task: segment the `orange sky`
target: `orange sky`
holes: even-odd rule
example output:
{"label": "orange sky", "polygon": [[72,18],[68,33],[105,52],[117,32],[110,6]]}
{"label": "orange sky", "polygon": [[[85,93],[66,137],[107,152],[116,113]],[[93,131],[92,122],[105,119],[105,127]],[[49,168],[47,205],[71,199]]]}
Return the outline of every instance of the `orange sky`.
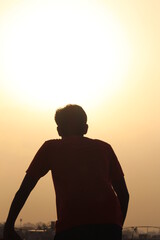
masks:
{"label": "orange sky", "polygon": [[[90,1],[86,5],[85,1],[68,1],[68,5],[62,1],[33,1],[0,0],[0,107],[1,111],[0,126],[1,137],[0,148],[1,159],[0,164],[0,187],[1,191],[0,206],[0,222],[5,221],[13,197],[19,186],[27,168],[35,153],[45,140],[58,137],[54,120],[54,113],[57,107],[70,102],[81,104],[88,114],[89,126],[88,137],[99,138],[110,143],[115,151],[123,168],[130,194],[130,202],[128,214],[125,225],[129,226],[136,225],[160,225],[159,213],[160,209],[160,179],[159,175],[160,163],[160,152],[159,148],[160,130],[159,124],[160,120],[160,70],[159,66],[160,60],[160,1],[152,0]],[[48,222],[56,219],[55,198],[50,174],[47,174],[37,185],[19,216],[17,221],[18,225],[21,217],[24,222]],[[52,14],[57,8],[61,18],[57,14],[55,31],[58,41],[53,43],[58,47],[52,49],[52,42],[55,38],[51,28],[53,19]],[[50,51],[61,57],[56,61],[49,55]],[[70,36],[74,30],[72,45]],[[52,63],[56,65],[54,74]],[[85,21],[80,21],[82,16]],[[51,41],[47,40],[50,35]]]}

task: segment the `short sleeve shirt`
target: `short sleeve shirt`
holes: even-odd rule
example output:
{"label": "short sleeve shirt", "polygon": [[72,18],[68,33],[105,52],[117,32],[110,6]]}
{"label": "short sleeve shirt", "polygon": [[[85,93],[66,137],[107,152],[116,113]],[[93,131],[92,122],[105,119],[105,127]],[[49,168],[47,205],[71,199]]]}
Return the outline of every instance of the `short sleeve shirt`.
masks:
{"label": "short sleeve shirt", "polygon": [[98,140],[82,137],[69,137],[62,139],[46,141],[38,151],[30,165],[27,171],[28,174],[38,179],[45,175],[49,171],[51,170],[54,185],[56,194],[57,218],[56,228],[57,232],[69,229],[75,226],[87,224],[116,224],[122,226],[122,214],[119,201],[113,189],[112,185],[121,179],[124,175],[119,162],[112,148],[108,143]]}

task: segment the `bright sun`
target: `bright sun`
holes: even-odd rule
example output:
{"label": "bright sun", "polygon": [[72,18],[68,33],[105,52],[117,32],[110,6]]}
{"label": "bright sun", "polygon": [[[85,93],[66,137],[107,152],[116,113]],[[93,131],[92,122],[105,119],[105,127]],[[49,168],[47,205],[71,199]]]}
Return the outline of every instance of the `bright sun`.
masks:
{"label": "bright sun", "polygon": [[3,63],[4,87],[8,93],[19,101],[35,106],[60,105],[68,103],[93,103],[104,97],[109,97],[115,93],[121,86],[124,73],[128,69],[129,57],[129,48],[126,37],[122,28],[118,22],[104,6],[83,1],[77,2],[67,3],[60,1],[41,1],[41,3],[33,0],[32,2],[26,1],[14,8],[7,14],[3,16],[3,37],[4,41],[3,52]]}

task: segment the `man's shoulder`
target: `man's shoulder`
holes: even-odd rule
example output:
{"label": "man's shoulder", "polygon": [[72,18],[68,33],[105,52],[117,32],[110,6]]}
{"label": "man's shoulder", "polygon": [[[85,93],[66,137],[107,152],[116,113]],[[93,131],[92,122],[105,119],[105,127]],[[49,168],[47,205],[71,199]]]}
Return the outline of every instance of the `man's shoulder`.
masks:
{"label": "man's shoulder", "polygon": [[50,140],[46,140],[44,144],[47,145],[56,145],[60,144],[62,140],[60,139],[48,139]]}
{"label": "man's shoulder", "polygon": [[56,146],[60,145],[61,139],[48,139],[50,140],[46,140],[43,144],[42,147],[48,150],[49,149],[54,147],[58,147]]}
{"label": "man's shoulder", "polygon": [[110,148],[111,146],[109,143],[104,141],[100,139],[94,139],[88,138],[88,140],[93,142],[95,144],[106,148]]}

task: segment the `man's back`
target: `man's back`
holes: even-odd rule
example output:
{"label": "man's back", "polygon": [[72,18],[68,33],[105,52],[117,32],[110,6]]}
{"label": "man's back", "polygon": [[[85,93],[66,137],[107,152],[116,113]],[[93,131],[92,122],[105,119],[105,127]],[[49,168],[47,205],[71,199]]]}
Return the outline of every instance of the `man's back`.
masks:
{"label": "man's back", "polygon": [[[27,172],[34,175],[34,173],[41,175],[41,171],[43,172],[46,167],[46,171],[51,170],[56,193],[57,213],[58,218],[57,225],[57,231],[61,231],[77,225],[86,224],[92,224],[113,223],[122,226],[122,216],[118,199],[112,187],[112,182],[117,180],[123,177],[123,173],[116,157],[110,145],[104,142],[98,140],[94,140],[84,137],[68,137],[58,140],[52,140],[46,141],[43,147],[46,154],[46,156],[38,154],[33,161],[38,164],[32,164]],[[43,148],[39,151],[43,152]],[[37,171],[39,168],[39,174]]]}

